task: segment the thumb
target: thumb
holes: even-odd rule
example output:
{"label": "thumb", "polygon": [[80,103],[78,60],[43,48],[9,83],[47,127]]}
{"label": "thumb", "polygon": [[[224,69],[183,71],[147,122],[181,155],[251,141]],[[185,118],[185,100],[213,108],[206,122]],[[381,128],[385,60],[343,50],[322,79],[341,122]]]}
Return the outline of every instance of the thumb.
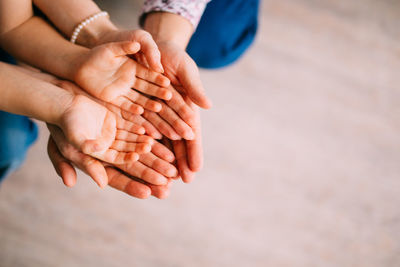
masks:
{"label": "thumb", "polygon": [[135,54],[140,51],[140,44],[137,42],[126,41],[122,42],[118,42],[110,43],[107,45],[108,47],[115,56],[125,56],[133,54]]}

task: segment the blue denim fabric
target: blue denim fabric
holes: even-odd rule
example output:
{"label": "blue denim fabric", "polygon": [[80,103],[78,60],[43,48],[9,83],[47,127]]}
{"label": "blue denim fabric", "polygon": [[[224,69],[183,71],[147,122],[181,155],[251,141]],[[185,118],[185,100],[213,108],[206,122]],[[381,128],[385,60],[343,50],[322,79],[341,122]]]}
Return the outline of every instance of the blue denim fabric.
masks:
{"label": "blue denim fabric", "polygon": [[[27,151],[37,138],[38,134],[38,129],[36,124],[27,117],[13,114],[2,111],[0,111],[0,182],[9,174],[17,169],[23,162]],[[0,61],[15,64],[14,59],[9,55],[0,49]]]}
{"label": "blue denim fabric", "polygon": [[207,6],[196,31],[192,37],[188,46],[187,51],[195,61],[199,67],[206,68],[218,68],[226,66],[236,61],[244,53],[254,40],[257,31],[258,25],[259,0],[212,0]]}

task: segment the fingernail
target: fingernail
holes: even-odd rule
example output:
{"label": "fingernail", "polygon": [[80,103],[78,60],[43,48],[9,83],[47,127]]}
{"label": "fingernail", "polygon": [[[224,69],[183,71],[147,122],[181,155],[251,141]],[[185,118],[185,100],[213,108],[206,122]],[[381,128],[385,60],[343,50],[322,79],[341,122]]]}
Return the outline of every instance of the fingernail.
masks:
{"label": "fingernail", "polygon": [[151,145],[147,144],[144,144],[143,147],[143,153],[147,153],[151,151]]}
{"label": "fingernail", "polygon": [[145,134],[146,132],[145,128],[143,127],[138,129],[138,134]]}
{"label": "fingernail", "polygon": [[172,166],[167,172],[168,177],[171,177],[172,178],[177,176],[178,174],[178,172],[176,168],[172,168]]}
{"label": "fingernail", "polygon": [[164,185],[168,183],[168,179],[162,176],[159,176],[156,180],[157,185]]}
{"label": "fingernail", "polygon": [[195,139],[195,135],[193,131],[191,129],[190,131],[186,131],[185,134],[186,137],[184,138],[187,140],[193,140]]}
{"label": "fingernail", "polygon": [[162,134],[158,133],[159,132],[154,132],[152,135],[153,138],[156,139],[161,139],[163,137]]}

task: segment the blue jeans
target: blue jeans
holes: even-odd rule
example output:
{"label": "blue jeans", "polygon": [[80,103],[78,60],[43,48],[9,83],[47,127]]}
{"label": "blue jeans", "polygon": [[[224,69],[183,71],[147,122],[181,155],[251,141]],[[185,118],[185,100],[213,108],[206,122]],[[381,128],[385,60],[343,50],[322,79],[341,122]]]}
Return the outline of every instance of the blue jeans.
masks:
{"label": "blue jeans", "polygon": [[212,0],[207,6],[196,31],[190,41],[187,50],[189,54],[195,61],[199,67],[206,68],[218,68],[226,66],[236,61],[247,50],[254,40],[257,31],[258,23],[259,0]]}
{"label": "blue jeans", "polygon": [[[2,111],[0,111],[0,182],[9,174],[17,169],[23,162],[27,151],[37,138],[38,134],[38,129],[36,124],[27,117],[13,114]],[[0,61],[1,61],[13,64],[15,63],[14,59],[0,49]]]}

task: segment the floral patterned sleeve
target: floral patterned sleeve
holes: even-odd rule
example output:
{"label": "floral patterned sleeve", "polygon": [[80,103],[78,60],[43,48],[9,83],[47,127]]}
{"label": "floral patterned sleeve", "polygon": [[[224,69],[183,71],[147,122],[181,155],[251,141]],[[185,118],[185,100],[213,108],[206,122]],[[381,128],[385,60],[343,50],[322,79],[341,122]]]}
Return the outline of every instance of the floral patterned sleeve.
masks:
{"label": "floral patterned sleeve", "polygon": [[143,9],[143,13],[141,17],[141,24],[143,23],[143,19],[145,14],[150,12],[159,11],[172,13],[180,15],[189,20],[196,29],[198,24],[206,6],[211,0],[145,0]]}

